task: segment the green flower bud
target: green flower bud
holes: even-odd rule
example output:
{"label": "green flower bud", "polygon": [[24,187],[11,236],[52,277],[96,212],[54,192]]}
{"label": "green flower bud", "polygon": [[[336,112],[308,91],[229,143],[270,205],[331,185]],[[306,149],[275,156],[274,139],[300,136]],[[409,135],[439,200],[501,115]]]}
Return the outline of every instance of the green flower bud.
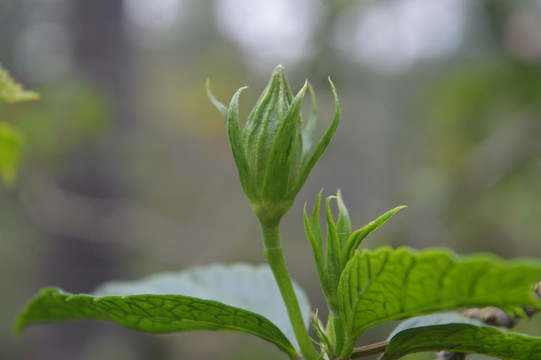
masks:
{"label": "green flower bud", "polygon": [[[245,88],[240,88],[234,95],[228,108],[217,100],[210,91],[207,84],[207,92],[210,99],[222,114],[226,126],[231,147],[243,189],[255,213],[263,223],[278,222],[292,205],[297,194],[307,179],[309,174],[327,147],[337,127],[340,116],[340,107],[335,88],[331,82],[335,103],[335,114],[329,127],[312,154],[310,150],[315,130],[316,116],[315,97],[308,81],[294,97],[288,83],[283,66],[277,65],[268,84],[250,114],[243,130],[241,129],[238,117],[238,102],[240,94]],[[301,107],[307,88],[312,96],[312,114],[303,132],[302,126]]]}

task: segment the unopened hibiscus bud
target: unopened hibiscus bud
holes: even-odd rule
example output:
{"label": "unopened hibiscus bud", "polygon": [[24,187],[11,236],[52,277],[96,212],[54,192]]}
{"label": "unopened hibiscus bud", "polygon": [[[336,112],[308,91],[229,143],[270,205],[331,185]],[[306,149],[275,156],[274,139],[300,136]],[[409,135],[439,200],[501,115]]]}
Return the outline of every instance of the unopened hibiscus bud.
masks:
{"label": "unopened hibiscus bud", "polygon": [[[234,158],[237,165],[242,186],[254,212],[263,223],[278,222],[291,206],[309,174],[327,147],[337,127],[340,116],[340,107],[335,88],[331,82],[335,105],[335,112],[332,122],[313,153],[310,154],[316,120],[315,97],[307,81],[295,97],[292,93],[282,66],[278,65],[275,69],[268,84],[250,114],[243,130],[241,129],[238,117],[238,102],[240,94],[245,88],[240,88],[234,95],[228,108],[215,98],[207,87],[208,96],[221,113],[224,118]],[[312,114],[303,132],[301,107],[307,88],[312,93]]]}

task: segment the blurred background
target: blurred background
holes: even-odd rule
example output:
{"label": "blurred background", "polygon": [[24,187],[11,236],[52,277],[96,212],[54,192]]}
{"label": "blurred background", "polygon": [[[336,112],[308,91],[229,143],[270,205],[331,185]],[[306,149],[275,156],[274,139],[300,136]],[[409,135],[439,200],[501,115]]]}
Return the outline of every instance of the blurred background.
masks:
{"label": "blurred background", "polygon": [[[332,95],[326,77],[331,76],[339,92],[343,116],[335,137],[283,223],[282,232],[289,270],[310,296],[313,307],[324,313],[324,301],[302,225],[302,206],[306,200],[311,208],[321,187],[327,196],[341,190],[357,229],[396,205],[409,205],[365,242],[367,247],[408,245],[417,248],[448,246],[462,254],[487,250],[504,257],[541,256],[541,0],[385,0],[375,1],[321,0],[3,0],[0,10],[0,61],[26,88],[40,92],[40,101],[0,107],[0,117],[16,125],[26,140],[17,184],[0,188],[0,359],[78,360],[129,359],[284,359],[272,345],[246,335],[206,332],[152,336],[95,321],[32,326],[16,340],[9,329],[17,312],[42,286],[55,285],[73,293],[91,292],[97,284],[112,279],[132,280],[160,271],[175,271],[200,263],[264,262],[258,225],[242,193],[221,118],[204,93],[204,82],[209,77],[214,94],[226,104],[239,86],[250,85],[241,100],[241,116],[246,117],[276,64],[283,63],[295,93],[307,77],[317,91],[320,136],[332,118]],[[359,339],[362,344],[383,340],[393,324],[377,328]],[[541,319],[535,319],[517,329],[541,336]],[[432,359],[432,353],[409,358]]]}

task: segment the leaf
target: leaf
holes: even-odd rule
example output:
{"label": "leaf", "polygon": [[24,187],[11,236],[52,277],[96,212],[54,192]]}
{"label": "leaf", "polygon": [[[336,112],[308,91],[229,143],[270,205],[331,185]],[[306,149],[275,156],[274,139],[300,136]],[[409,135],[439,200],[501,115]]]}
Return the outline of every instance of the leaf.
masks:
{"label": "leaf", "polygon": [[383,356],[383,360],[394,360],[410,353],[426,351],[447,351],[482,354],[500,358],[523,360],[536,360],[540,358],[541,350],[541,338],[516,333],[483,324],[482,322],[467,318],[458,314],[436,314],[411,319],[404,322],[395,329]]}
{"label": "leaf", "polygon": [[75,319],[88,319],[112,321],[130,329],[153,333],[162,333],[192,330],[216,330],[242,332],[252,334],[275,344],[283,351],[292,356],[297,352],[276,326],[260,315],[213,301],[178,295],[139,295],[95,297],[83,294],[73,295],[56,288],[44,288],[39,295],[33,298],[18,318],[14,331],[18,333],[27,325],[35,323]]}
{"label": "leaf", "polygon": [[[242,141],[242,133],[239,121],[239,98],[242,91],[246,89],[246,87],[242,87],[237,90],[232,99],[228,110],[227,117],[225,121],[229,140],[235,162],[237,166],[241,184],[246,195],[251,200],[256,196],[256,192],[248,163]],[[220,108],[218,109],[221,111],[224,109]]]}
{"label": "leaf", "polygon": [[344,249],[341,261],[344,268],[346,263],[353,257],[354,253],[359,247],[364,239],[372,232],[376,230],[383,225],[394,215],[400,210],[406,208],[406,206],[398,206],[393,209],[388,211],[374,220],[369,223],[360,229],[356,230],[353,234],[350,235],[345,244]]}
{"label": "leaf", "polygon": [[24,90],[21,85],[16,83],[10,76],[8,72],[0,66],[0,102],[13,103],[18,102],[38,99],[40,96],[36,93]]}
{"label": "leaf", "polygon": [[336,224],[333,218],[330,203],[331,199],[336,199],[335,195],[326,198],[326,208],[325,208],[327,224],[326,251],[325,279],[325,283],[328,288],[326,295],[327,297],[327,301],[332,312],[337,313],[339,308],[338,304],[337,293],[341,273],[343,269],[341,268],[340,263],[341,247]]}
{"label": "leaf", "polygon": [[[53,288],[48,288],[29,302],[15,323],[15,332],[19,333],[26,326],[39,322],[75,319],[95,319],[112,321],[132,329],[149,332],[170,332],[202,329],[209,330],[238,331],[252,334],[271,342],[290,355],[296,353],[294,335],[277,286],[270,270],[267,266],[252,266],[244,264],[236,264],[231,266],[215,265],[190,269],[176,273],[165,273],[151,276],[140,281],[128,282],[111,282],[103,285],[91,295],[72,295]],[[308,327],[310,306],[302,290],[296,287],[296,291],[306,324]]]}
{"label": "leaf", "polygon": [[479,320],[470,318],[455,312],[441,312],[443,313],[438,313],[427,315],[410,318],[401,322],[389,335],[387,339],[389,341],[399,333],[403,331],[415,328],[438,325],[443,325],[457,323],[461,323],[479,326],[486,326],[488,325]]}
{"label": "leaf", "polygon": [[340,241],[341,250],[343,250],[346,244],[347,240],[351,236],[352,228],[350,218],[348,210],[343,200],[340,189],[337,192],[337,203],[339,210],[339,217],[337,223],[337,228],[338,234]]}
{"label": "leaf", "polygon": [[309,119],[306,124],[303,131],[303,135],[302,139],[303,147],[301,162],[303,164],[307,161],[314,141],[317,122],[317,111],[316,98],[315,93],[310,83],[308,83],[308,89],[310,94],[311,102],[311,113]]}
{"label": "leaf", "polygon": [[211,80],[207,79],[206,84],[206,92],[208,97],[214,106],[217,108],[221,115],[225,123],[227,120],[228,112],[228,108],[216,98],[213,94],[210,89],[210,81]]}
{"label": "leaf", "polygon": [[316,309],[316,313],[312,313],[311,323],[314,330],[320,342],[318,344],[321,349],[321,358],[323,358],[323,355],[327,353],[331,357],[334,352],[334,340],[330,340],[326,333],[325,326],[321,322],[318,315],[318,311]]}
{"label": "leaf", "polygon": [[284,118],[293,99],[293,95],[286,76],[284,66],[278,65],[274,69],[269,82],[261,94],[249,115],[243,131],[242,137],[248,163],[256,179],[256,184],[263,184],[269,161],[270,152],[278,130]]}
{"label": "leaf", "polygon": [[297,180],[291,192],[291,193],[296,194],[298,193],[306,181],[310,173],[328,146],[339,124],[341,114],[339,101],[337,93],[333,83],[329,77],[329,81],[333,92],[335,109],[332,121],[310,157],[302,157],[306,159],[301,166]]}
{"label": "leaf", "polygon": [[9,124],[4,122],[0,122],[0,175],[5,183],[9,185],[13,184],[16,178],[17,170],[23,144],[23,137],[18,131]]}
{"label": "leaf", "polygon": [[384,247],[373,251],[365,251],[356,254],[348,264],[342,275],[339,286],[340,309],[345,323],[347,345],[341,358],[346,358],[346,353],[352,349],[357,338],[369,328],[388,321],[407,318],[438,311],[469,306],[495,306],[508,310],[513,310],[520,306],[532,306],[539,307],[540,303],[533,293],[533,286],[541,277],[541,262],[532,260],[521,260],[505,261],[497,257],[483,254],[460,257],[448,250],[434,249],[417,252],[409,248],[392,249]]}
{"label": "leaf", "polygon": [[[178,272],[163,273],[152,275],[142,280],[130,282],[120,281],[114,281],[104,284],[96,289],[93,294],[97,296],[120,295],[133,295],[146,293],[187,295],[200,298],[218,301],[228,305],[251,311],[264,316],[276,325],[292,342],[296,345],[295,335],[290,323],[286,308],[282,300],[280,292],[270,268],[266,265],[255,266],[241,263],[226,265],[218,264],[203,266],[198,266]],[[294,288],[300,305],[306,327],[308,328],[311,308],[305,292],[295,283]]]}
{"label": "leaf", "polygon": [[[263,186],[263,197],[269,199],[279,202],[287,196],[291,183],[295,180],[302,154],[301,107],[308,84],[307,81],[297,94],[289,106],[285,115],[280,123],[270,150]],[[293,195],[298,194],[294,191]]]}
{"label": "leaf", "polygon": [[[304,225],[307,238],[312,249],[313,255],[321,284],[324,291],[327,291],[327,286],[325,276],[325,258],[323,254],[323,243],[321,229],[319,221],[320,203],[323,190],[321,190],[317,197],[315,205],[311,215],[311,220],[309,220],[306,208],[306,202],[305,204],[303,212]],[[325,293],[326,297],[327,293]]]}

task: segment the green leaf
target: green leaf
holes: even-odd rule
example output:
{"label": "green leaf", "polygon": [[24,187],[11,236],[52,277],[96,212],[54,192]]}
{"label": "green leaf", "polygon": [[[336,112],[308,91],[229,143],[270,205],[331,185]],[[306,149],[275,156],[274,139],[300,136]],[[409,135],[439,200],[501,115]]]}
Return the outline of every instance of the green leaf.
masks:
{"label": "green leaf", "polygon": [[340,263],[341,248],[336,225],[333,218],[330,203],[331,200],[336,198],[334,195],[326,198],[326,215],[327,225],[326,258],[327,262],[325,267],[326,283],[328,287],[327,299],[330,309],[334,312],[338,312],[338,306],[337,291],[342,270]]}
{"label": "green leaf", "polygon": [[213,94],[210,89],[210,81],[211,80],[207,79],[206,84],[206,92],[208,97],[212,103],[219,111],[225,123],[227,120],[228,112],[228,108],[216,98]]}
{"label": "green leaf", "polygon": [[328,296],[326,292],[328,287],[325,278],[325,259],[323,253],[322,235],[319,221],[320,203],[323,190],[321,190],[317,197],[315,205],[311,215],[311,222],[308,218],[306,207],[306,202],[304,208],[303,213],[305,232],[310,245],[312,249],[313,255],[321,284],[326,296]]}
{"label": "green leaf", "polygon": [[[295,336],[285,307],[270,268],[266,265],[255,266],[241,263],[226,265],[218,264],[196,267],[177,272],[155,274],[141,280],[132,282],[114,281],[106,283],[96,289],[92,294],[98,296],[121,295],[133,295],[149,293],[158,294],[170,294],[187,295],[200,298],[218,301],[228,305],[251,311],[264,316],[278,326],[291,341],[296,344]],[[294,284],[295,291],[299,301],[306,327],[309,325],[309,316],[311,308],[306,295],[298,285]]]}
{"label": "green leaf", "polygon": [[486,325],[479,321],[472,320],[458,314],[435,314],[407,320],[396,328],[384,353],[383,360],[394,360],[410,353],[429,351],[447,351],[482,354],[499,358],[523,360],[538,360],[541,353],[541,338],[529,336]]}
{"label": "green leaf", "polygon": [[296,182],[290,193],[296,194],[298,193],[306,181],[310,173],[328,146],[338,126],[340,119],[340,106],[337,93],[333,83],[329,77],[329,81],[333,92],[335,109],[332,121],[325,133],[312,154],[302,165]]}
{"label": "green leaf", "polygon": [[[343,215],[339,196],[330,196],[326,198],[325,210],[327,225],[326,248],[325,257],[323,251],[323,238],[319,218],[320,207],[322,191],[320,191],[309,221],[305,204],[304,213],[304,222],[306,235],[311,246],[316,264],[321,285],[328,303],[333,312],[338,312],[337,290],[342,270],[340,266],[340,255],[341,251],[340,236],[342,231],[346,231],[349,224],[349,217],[346,221]],[[340,208],[339,225],[336,224],[333,218],[330,203],[333,199],[337,199]]]}
{"label": "green leaf", "polygon": [[303,147],[301,162],[303,164],[308,160],[315,136],[317,121],[317,111],[316,98],[315,93],[310,83],[308,83],[308,89],[310,93],[311,103],[311,113],[309,118],[303,131],[303,135],[302,139]]}
{"label": "green leaf", "polygon": [[457,323],[474,325],[479,326],[489,326],[478,319],[469,318],[456,312],[441,312],[438,313],[410,318],[399,323],[393,331],[389,335],[387,339],[389,341],[399,333],[403,331],[415,328],[438,325],[455,324]]}
{"label": "green leaf", "polygon": [[321,342],[317,344],[321,347],[321,355],[319,359],[323,358],[326,353],[330,357],[334,352],[334,341],[327,336],[325,327],[324,327],[319,318],[317,310],[312,314],[311,323],[312,321],[312,326],[317,335],[318,339]]}
{"label": "green leaf", "polygon": [[16,180],[17,168],[20,158],[23,142],[23,137],[19,132],[8,123],[0,122],[0,174],[5,184],[10,185]]}
{"label": "green leaf", "polygon": [[278,202],[282,200],[288,195],[293,195],[293,199],[297,193],[292,193],[288,191],[296,179],[302,153],[301,107],[308,84],[306,81],[304,86],[297,94],[289,106],[287,111],[276,133],[270,152],[263,187],[263,198],[273,200]]}
{"label": "green leaf", "polygon": [[[218,265],[199,267],[175,273],[158,274],[139,281],[129,282],[111,282],[103,285],[91,295],[72,295],[53,288],[44,289],[41,293],[31,300],[16,321],[14,329],[17,334],[25,327],[33,323],[74,319],[92,319],[112,321],[129,328],[147,332],[170,332],[192,330],[214,330],[243,332],[252,334],[271,342],[290,355],[296,354],[294,335],[277,286],[270,270],[267,266],[252,266],[244,264],[236,264],[231,266]],[[296,287],[296,291],[306,324],[308,327],[310,306],[302,290]]]}
{"label": "green leaf", "polygon": [[29,302],[24,312],[19,315],[15,328],[17,334],[26,326],[34,323],[76,319],[86,319],[111,321],[130,329],[152,333],[163,333],[193,330],[212,330],[242,332],[252,334],[273,343],[292,357],[296,352],[290,343],[275,325],[260,315],[214,301],[179,295],[138,295],[95,297],[88,295],[73,295],[56,288],[46,288]]}
{"label": "green leaf", "polygon": [[[256,195],[255,186],[253,182],[251,173],[246,156],[242,140],[242,133],[239,121],[239,98],[242,91],[246,89],[246,87],[242,87],[235,93],[230,103],[226,119],[226,126],[229,140],[232,151],[238,170],[240,180],[244,191],[248,199],[253,199]],[[219,108],[221,112],[224,109]]]}
{"label": "green leaf", "polygon": [[267,170],[271,150],[279,128],[282,123],[290,105],[293,100],[293,96],[283,66],[277,65],[272,74],[270,81],[261,94],[249,115],[245,126],[243,130],[243,142],[246,152],[246,158],[255,178],[258,186],[263,184]]}
{"label": "green leaf", "polygon": [[24,90],[21,85],[17,83],[12,79],[7,71],[3,69],[0,64],[0,102],[13,103],[18,102],[38,99],[39,95],[36,93]]}
{"label": "green leaf", "polygon": [[339,217],[337,223],[337,229],[340,242],[341,250],[343,250],[347,242],[347,239],[351,236],[352,228],[349,213],[341,195],[341,191],[339,189],[337,192],[337,203],[339,210]]}
{"label": "green leaf", "polygon": [[360,229],[356,230],[353,234],[350,235],[346,242],[342,256],[341,263],[344,268],[346,263],[350,260],[356,250],[358,249],[362,242],[369,234],[383,225],[395,214],[400,210],[407,207],[405,206],[399,206],[385,213],[376,219],[372,221]]}
{"label": "green leaf", "polygon": [[348,264],[342,275],[339,286],[340,309],[346,330],[346,345],[340,358],[347,358],[357,338],[369,328],[385,322],[412,317],[438,311],[470,306],[495,306],[508,310],[514,310],[520,306],[530,306],[539,307],[540,302],[533,292],[533,287],[541,277],[541,262],[532,260],[521,260],[505,261],[497,257],[483,254],[460,257],[450,251],[442,249],[425,250],[417,252],[408,248],[392,249],[386,247],[371,251],[365,251],[356,254]]}

